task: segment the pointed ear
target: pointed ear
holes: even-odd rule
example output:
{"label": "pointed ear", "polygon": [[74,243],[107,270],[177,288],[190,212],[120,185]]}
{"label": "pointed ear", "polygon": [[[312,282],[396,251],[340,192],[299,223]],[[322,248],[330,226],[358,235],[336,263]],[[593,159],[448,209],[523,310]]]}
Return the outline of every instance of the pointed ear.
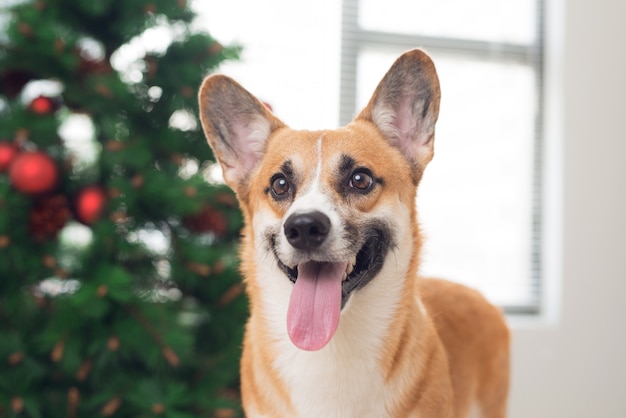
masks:
{"label": "pointed ear", "polygon": [[267,140],[271,133],[285,125],[268,110],[265,105],[231,78],[221,75],[212,75],[205,79],[199,91],[199,105],[201,122],[206,138],[223,170],[225,182],[240,195],[247,187],[249,176],[263,155]]}
{"label": "pointed ear", "polygon": [[355,120],[364,120],[374,123],[389,142],[401,151],[413,168],[415,181],[419,181],[425,167],[432,158],[434,153],[433,147],[435,124],[438,117],[440,97],[440,89],[437,74],[433,63],[426,53],[417,49],[406,52],[398,58],[380,82],[368,104],[362,111]]}

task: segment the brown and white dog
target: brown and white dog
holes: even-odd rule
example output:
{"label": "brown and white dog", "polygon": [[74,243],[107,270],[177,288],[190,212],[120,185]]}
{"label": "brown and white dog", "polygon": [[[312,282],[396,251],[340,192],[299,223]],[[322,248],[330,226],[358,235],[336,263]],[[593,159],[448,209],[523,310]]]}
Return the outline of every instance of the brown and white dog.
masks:
{"label": "brown and white dog", "polygon": [[417,278],[421,243],[415,204],[416,190],[426,166],[433,156],[434,131],[439,109],[440,91],[434,64],[424,52],[415,49],[402,55],[383,78],[365,109],[346,127],[334,130],[308,131],[291,130],[245,89],[227,76],[215,75],[206,78],[198,94],[203,130],[223,170],[225,181],[236,191],[245,219],[241,256],[250,309],[241,364],[241,380],[244,409],[248,417],[374,418],[393,417],[469,417],[499,418],[505,416],[509,376],[509,334],[500,312],[473,290],[446,281]]}

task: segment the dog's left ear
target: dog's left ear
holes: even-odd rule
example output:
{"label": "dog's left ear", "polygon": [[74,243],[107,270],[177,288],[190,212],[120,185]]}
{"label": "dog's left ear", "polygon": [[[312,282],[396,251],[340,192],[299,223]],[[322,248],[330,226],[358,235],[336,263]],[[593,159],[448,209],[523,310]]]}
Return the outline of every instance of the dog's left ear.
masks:
{"label": "dog's left ear", "polygon": [[398,58],[380,82],[368,104],[355,119],[373,122],[389,142],[401,151],[412,166],[415,180],[419,181],[424,168],[432,158],[434,153],[434,138],[435,124],[438,117],[440,98],[440,90],[438,78],[433,62],[426,53],[421,50],[417,49],[406,52]]}
{"label": "dog's left ear", "polygon": [[247,189],[249,176],[263,155],[267,141],[271,133],[285,125],[268,110],[264,104],[231,78],[223,75],[212,75],[205,79],[199,91],[199,105],[201,122],[206,138],[223,170],[225,182],[241,196]]}

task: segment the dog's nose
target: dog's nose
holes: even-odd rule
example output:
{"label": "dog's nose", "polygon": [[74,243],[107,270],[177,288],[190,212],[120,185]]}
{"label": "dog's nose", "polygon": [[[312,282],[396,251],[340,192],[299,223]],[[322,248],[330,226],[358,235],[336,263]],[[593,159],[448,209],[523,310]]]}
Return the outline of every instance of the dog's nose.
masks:
{"label": "dog's nose", "polygon": [[284,232],[288,241],[294,248],[302,250],[312,250],[317,248],[324,242],[330,231],[331,223],[329,217],[318,211],[295,214],[290,215],[284,225]]}

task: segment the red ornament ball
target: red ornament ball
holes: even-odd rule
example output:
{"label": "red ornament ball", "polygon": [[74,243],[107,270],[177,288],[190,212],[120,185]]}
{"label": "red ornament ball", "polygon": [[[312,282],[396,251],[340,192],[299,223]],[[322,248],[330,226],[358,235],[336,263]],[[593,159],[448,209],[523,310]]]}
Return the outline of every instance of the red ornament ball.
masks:
{"label": "red ornament ball", "polygon": [[53,99],[48,97],[43,96],[39,96],[33,100],[30,104],[30,109],[34,112],[41,115],[45,115],[50,114],[56,111],[58,107],[58,103]]}
{"label": "red ornament ball", "polygon": [[0,173],[7,171],[11,163],[18,153],[19,151],[18,147],[14,143],[1,141],[0,144]]}
{"label": "red ornament ball", "polygon": [[26,194],[38,194],[52,190],[56,184],[59,176],[58,169],[51,157],[44,153],[36,151],[37,152],[23,152],[15,157],[9,169],[9,178],[11,183],[16,190]]}
{"label": "red ornament ball", "polygon": [[94,224],[101,216],[107,200],[107,193],[101,186],[88,186],[79,192],[76,197],[75,204],[76,218],[81,222],[87,225]]}

